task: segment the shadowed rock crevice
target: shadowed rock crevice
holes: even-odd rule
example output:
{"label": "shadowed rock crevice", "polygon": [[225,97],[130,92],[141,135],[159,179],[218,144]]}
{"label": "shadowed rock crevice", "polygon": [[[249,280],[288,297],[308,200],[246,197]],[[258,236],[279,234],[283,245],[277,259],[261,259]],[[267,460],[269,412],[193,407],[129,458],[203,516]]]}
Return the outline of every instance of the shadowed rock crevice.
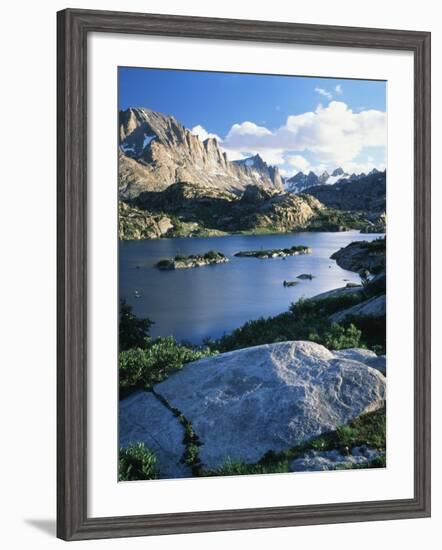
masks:
{"label": "shadowed rock crevice", "polygon": [[184,449],[180,462],[191,468],[192,474],[193,476],[197,476],[201,474],[202,466],[199,457],[199,448],[201,444],[198,436],[193,429],[192,425],[180,411],[169,403],[166,398],[156,392],[152,388],[152,392],[156,397],[178,420],[182,426],[184,431],[183,443]]}
{"label": "shadowed rock crevice", "polygon": [[153,392],[139,391],[120,401],[119,408],[119,448],[126,448],[135,443],[142,443],[157,456],[160,477],[167,478],[190,477],[192,473],[188,465],[181,460],[186,450],[183,442],[185,438],[185,430],[182,424],[176,416]]}

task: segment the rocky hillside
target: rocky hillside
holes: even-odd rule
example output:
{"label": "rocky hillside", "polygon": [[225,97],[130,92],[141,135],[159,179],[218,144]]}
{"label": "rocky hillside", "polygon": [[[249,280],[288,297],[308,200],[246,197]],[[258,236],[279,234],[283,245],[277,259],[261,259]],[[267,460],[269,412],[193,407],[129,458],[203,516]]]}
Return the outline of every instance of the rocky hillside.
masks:
{"label": "rocky hillside", "polygon": [[[120,210],[120,233],[124,233],[124,228],[132,226],[135,219],[139,219],[139,212],[149,212],[149,225],[151,219],[162,220],[161,227],[166,227],[167,219],[171,224],[167,236],[203,236],[236,232],[287,232],[307,227],[323,209],[323,205],[312,196],[303,197],[289,194],[282,194],[255,186],[247,186],[243,193],[239,196],[231,192],[181,182],[173,184],[163,191],[142,192],[132,204]],[[133,238],[128,235],[122,238]]]}
{"label": "rocky hillside", "polygon": [[376,213],[385,213],[386,209],[386,172],[374,171],[368,175],[361,177],[356,180],[348,178],[344,179],[333,185],[320,185],[309,188],[306,192],[315,197],[326,206],[332,208],[349,211],[362,211]]}
{"label": "rocky hillside", "polygon": [[153,239],[159,238],[167,234],[174,226],[170,218],[161,214],[152,214],[145,210],[134,207],[120,201],[119,204],[119,240],[126,240]]}
{"label": "rocky hillside", "polygon": [[385,334],[386,306],[386,238],[374,240],[370,242],[366,241],[353,242],[332,254],[331,259],[336,260],[337,264],[344,269],[360,273],[364,285],[360,288],[346,289],[335,289],[335,295],[353,290],[353,297],[359,296],[360,300],[346,308],[331,314],[330,320],[337,323],[341,323],[355,318],[372,319],[378,319],[378,325],[383,328]]}
{"label": "rocky hillside", "polygon": [[334,259],[341,268],[357,272],[367,271],[372,274],[378,274],[385,271],[386,267],[386,238],[374,240],[370,242],[366,241],[361,241],[353,242],[332,254],[331,259]]}
{"label": "rocky hillside", "polygon": [[210,138],[202,141],[173,117],[144,108],[132,108],[120,112],[119,138],[120,142],[119,169],[119,196],[124,199],[134,199],[144,191],[160,191],[178,182],[190,182],[198,186],[234,192],[241,192],[249,185],[256,185],[265,189],[282,191],[283,187],[281,177],[276,167],[270,167],[257,155],[242,162],[230,162],[224,152],[219,147],[216,139]]}

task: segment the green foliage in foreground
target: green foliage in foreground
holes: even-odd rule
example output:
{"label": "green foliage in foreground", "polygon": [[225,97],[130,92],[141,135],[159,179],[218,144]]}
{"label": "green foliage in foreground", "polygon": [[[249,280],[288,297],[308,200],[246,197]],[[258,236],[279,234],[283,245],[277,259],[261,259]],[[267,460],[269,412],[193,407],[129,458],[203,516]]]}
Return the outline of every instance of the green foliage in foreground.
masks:
{"label": "green foliage in foreground", "polygon": [[208,348],[195,347],[190,344],[178,343],[172,336],[153,339],[149,336],[149,330],[153,323],[151,320],[138,318],[133,314],[131,306],[122,301],[120,305],[119,334],[120,353],[119,358],[119,377],[120,397],[124,397],[133,390],[142,388],[148,390],[155,384],[160,382],[174,372],[182,368],[185,363],[200,359],[216,353]]}
{"label": "green foliage in foreground", "polygon": [[386,354],[386,316],[376,317],[362,316],[360,315],[356,316],[352,315],[346,319],[345,324],[352,324],[360,330],[363,336],[363,341],[366,347],[378,354]]}
{"label": "green foliage in foreground", "polygon": [[153,452],[152,452],[142,443],[135,443],[128,447],[129,448],[120,449],[119,460],[119,471],[118,475],[119,481],[129,481],[138,480],[159,479],[159,472],[157,468],[157,460]]}
{"label": "green foliage in foreground", "polygon": [[185,363],[201,359],[214,353],[207,348],[194,348],[178,343],[172,336],[168,337],[159,337],[156,339],[145,339],[143,348],[139,347],[121,352],[119,356],[119,377],[120,389],[125,390],[140,388],[148,390],[154,385],[160,382],[174,372],[182,368]]}
{"label": "green foliage in foreground", "polygon": [[215,476],[227,476],[244,475],[259,474],[282,473],[286,473],[290,471],[289,463],[286,459],[269,464],[249,464],[236,460],[227,459],[225,463],[217,470],[204,475]]}
{"label": "green foliage in foreground", "polygon": [[150,320],[136,317],[132,311],[132,307],[123,300],[120,302],[119,319],[119,345],[120,351],[122,351],[137,347],[143,347],[145,342],[145,338],[148,337],[150,328],[154,323]]}
{"label": "green foliage in foreground", "polygon": [[247,347],[291,340],[306,340],[319,343],[330,349],[339,349],[355,347],[366,347],[361,330],[351,322],[345,327],[329,321],[328,316],[337,311],[360,302],[364,299],[354,293],[340,296],[323,299],[302,299],[291,306],[289,311],[276,316],[249,321],[242,326],[216,340],[209,340],[205,342],[211,349],[224,352]]}
{"label": "green foliage in foreground", "polygon": [[[336,430],[311,439],[297,446],[279,453],[269,452],[256,464],[249,464],[228,458],[222,468],[202,473],[206,476],[226,476],[252,474],[286,473],[290,471],[290,463],[301,455],[308,451],[326,451],[335,449],[344,454],[349,453],[354,446],[366,445],[384,451],[386,447],[386,412],[385,407],[374,412],[363,414],[345,426],[340,427]],[[352,465],[351,468],[378,468],[385,467],[386,463],[385,456],[381,456],[363,465]]]}

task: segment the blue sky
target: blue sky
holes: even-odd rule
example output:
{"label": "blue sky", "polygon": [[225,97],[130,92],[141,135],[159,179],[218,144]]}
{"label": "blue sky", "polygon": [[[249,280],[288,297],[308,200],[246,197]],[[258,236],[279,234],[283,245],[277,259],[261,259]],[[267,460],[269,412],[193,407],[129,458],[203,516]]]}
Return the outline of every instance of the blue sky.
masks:
{"label": "blue sky", "polygon": [[371,167],[384,168],[386,163],[385,153],[386,131],[386,82],[303,77],[167,70],[119,67],[119,108],[144,107],[175,116],[182,124],[196,133],[203,139],[209,135],[215,136],[231,160],[258,153],[269,163],[278,165],[286,176],[299,171],[333,169],[339,165],[350,171],[366,170]]}

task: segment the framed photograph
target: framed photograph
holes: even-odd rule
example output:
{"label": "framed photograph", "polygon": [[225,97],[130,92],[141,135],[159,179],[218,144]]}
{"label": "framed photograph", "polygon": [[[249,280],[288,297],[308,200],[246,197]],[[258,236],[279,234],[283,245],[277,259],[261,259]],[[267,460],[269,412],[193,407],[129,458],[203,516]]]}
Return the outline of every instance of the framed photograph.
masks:
{"label": "framed photograph", "polygon": [[430,515],[430,33],[423,32],[68,9],[58,15],[58,537],[73,540],[424,517]]}

